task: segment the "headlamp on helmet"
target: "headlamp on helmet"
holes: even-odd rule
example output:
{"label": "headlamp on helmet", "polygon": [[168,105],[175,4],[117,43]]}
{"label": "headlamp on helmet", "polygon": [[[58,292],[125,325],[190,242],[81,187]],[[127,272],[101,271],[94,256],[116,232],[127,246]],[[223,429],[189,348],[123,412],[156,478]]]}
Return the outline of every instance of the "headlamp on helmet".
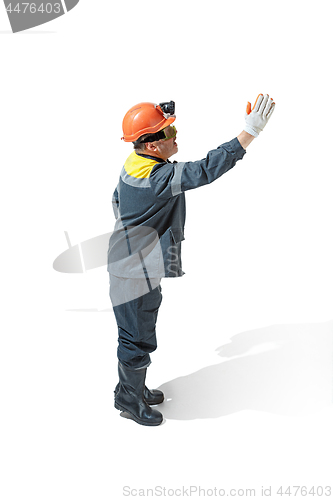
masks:
{"label": "headlamp on helmet", "polygon": [[169,101],[171,102],[163,102],[159,104],[157,108],[159,107],[163,113],[165,118],[167,119],[171,116],[174,116],[175,114],[175,102],[173,101]]}

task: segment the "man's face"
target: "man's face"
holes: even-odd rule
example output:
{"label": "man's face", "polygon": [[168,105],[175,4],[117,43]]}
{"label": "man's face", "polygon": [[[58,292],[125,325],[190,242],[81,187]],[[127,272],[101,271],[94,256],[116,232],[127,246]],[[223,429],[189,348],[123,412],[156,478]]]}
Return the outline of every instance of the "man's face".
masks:
{"label": "man's face", "polygon": [[[148,143],[146,148],[154,151],[154,155],[166,160],[178,152],[178,146],[176,142],[176,137],[171,138],[163,140],[156,141],[152,143]],[[173,130],[169,125],[165,130],[166,135],[173,135]],[[152,146],[148,147],[149,144]]]}

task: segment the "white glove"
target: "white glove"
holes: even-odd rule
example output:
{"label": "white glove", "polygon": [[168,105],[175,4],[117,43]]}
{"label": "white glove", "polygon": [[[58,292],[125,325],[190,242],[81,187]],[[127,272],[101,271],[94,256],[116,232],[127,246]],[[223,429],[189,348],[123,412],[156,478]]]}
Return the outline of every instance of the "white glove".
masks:
{"label": "white glove", "polygon": [[245,117],[246,125],[244,130],[254,137],[258,137],[259,133],[263,130],[272,114],[275,108],[275,103],[271,97],[270,99],[268,94],[259,94],[253,107],[251,111],[251,103],[248,102],[247,105]]}

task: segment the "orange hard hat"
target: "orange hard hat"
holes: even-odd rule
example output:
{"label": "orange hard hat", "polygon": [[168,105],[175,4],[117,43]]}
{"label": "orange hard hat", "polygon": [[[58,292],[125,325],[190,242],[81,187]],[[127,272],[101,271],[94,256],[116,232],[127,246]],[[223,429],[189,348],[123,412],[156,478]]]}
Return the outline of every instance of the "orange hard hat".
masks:
{"label": "orange hard hat", "polygon": [[126,114],[122,123],[122,127],[124,136],[121,138],[126,142],[136,142],[142,135],[149,134],[153,134],[165,128],[175,121],[176,117],[173,113],[172,115],[164,113],[160,105],[148,102],[143,102],[132,107]]}

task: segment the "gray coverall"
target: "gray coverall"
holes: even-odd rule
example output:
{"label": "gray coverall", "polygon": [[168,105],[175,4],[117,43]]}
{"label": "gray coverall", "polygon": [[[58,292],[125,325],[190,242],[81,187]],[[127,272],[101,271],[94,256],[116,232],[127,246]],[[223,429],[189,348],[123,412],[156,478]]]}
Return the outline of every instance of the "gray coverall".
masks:
{"label": "gray coverall", "polygon": [[152,156],[132,152],[121,171],[119,182],[113,196],[113,208],[116,219],[115,229],[110,238],[108,254],[108,270],[110,277],[110,295],[118,327],[118,358],[123,365],[133,368],[141,368],[150,365],[150,353],[156,349],[156,323],[158,310],[162,299],[160,282],[162,277],[178,277],[183,275],[181,259],[181,243],[184,238],[185,212],[185,191],[197,188],[213,182],[234,166],[238,160],[242,159],[246,152],[236,138],[207,153],[203,160],[191,162],[171,162]]}

